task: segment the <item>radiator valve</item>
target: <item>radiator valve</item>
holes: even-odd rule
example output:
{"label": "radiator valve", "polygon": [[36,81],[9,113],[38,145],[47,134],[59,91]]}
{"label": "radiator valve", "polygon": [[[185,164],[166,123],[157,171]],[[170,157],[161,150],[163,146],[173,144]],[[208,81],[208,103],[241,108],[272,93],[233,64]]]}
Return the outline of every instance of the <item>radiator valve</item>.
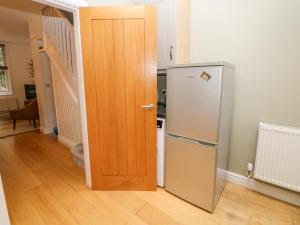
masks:
{"label": "radiator valve", "polygon": [[247,174],[248,178],[252,178],[253,176],[253,163],[248,163],[247,166]]}

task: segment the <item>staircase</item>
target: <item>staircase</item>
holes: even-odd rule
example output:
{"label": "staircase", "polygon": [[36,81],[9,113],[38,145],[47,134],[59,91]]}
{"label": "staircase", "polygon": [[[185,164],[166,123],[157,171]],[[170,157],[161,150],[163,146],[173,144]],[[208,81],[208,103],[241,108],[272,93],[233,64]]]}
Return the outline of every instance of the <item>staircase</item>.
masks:
{"label": "staircase", "polygon": [[43,49],[40,51],[44,51],[49,57],[51,64],[53,86],[57,120],[58,132],[58,141],[68,147],[71,151],[73,155],[74,161],[77,165],[83,167],[83,149],[82,132],[79,101],[78,80],[76,61],[76,57],[74,37],[74,27],[70,21],[63,12],[53,7],[48,6],[42,9],[43,38]]}

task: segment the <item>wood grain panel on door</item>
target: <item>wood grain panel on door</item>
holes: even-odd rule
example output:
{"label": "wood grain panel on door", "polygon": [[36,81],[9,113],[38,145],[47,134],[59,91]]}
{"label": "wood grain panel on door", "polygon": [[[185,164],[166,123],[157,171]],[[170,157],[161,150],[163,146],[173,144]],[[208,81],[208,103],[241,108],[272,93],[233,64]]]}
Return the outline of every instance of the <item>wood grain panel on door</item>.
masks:
{"label": "wood grain panel on door", "polygon": [[116,190],[154,190],[156,181],[156,109],[150,110],[141,106],[156,102],[156,50],[155,7],[105,7],[105,11],[101,8],[84,8],[80,10],[82,43],[87,109],[87,114],[92,181],[93,189]]}

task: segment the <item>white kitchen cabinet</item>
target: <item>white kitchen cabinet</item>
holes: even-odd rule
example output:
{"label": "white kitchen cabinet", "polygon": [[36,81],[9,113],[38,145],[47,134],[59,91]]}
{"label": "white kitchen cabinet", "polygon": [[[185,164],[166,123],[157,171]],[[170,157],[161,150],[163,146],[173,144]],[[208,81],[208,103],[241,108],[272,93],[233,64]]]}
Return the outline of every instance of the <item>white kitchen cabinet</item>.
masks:
{"label": "white kitchen cabinet", "polygon": [[167,65],[170,65],[180,63],[188,63],[189,37],[189,28],[190,6],[190,0],[146,0],[146,3],[153,4],[157,6],[157,51],[158,69],[166,69]]}
{"label": "white kitchen cabinet", "polygon": [[176,47],[176,9],[175,5],[176,5],[174,0],[161,0],[154,3],[157,7],[157,51],[158,69],[165,69],[167,65],[172,64],[176,62],[176,53],[175,55]]}

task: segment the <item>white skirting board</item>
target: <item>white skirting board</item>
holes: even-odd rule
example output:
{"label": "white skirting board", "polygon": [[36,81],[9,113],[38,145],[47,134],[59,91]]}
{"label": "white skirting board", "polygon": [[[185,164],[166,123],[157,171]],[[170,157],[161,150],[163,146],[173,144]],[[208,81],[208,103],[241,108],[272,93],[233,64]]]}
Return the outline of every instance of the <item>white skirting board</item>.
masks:
{"label": "white skirting board", "polygon": [[70,149],[74,146],[77,145],[77,144],[70,140],[60,135],[58,135],[58,142],[62,144],[68,148]]}
{"label": "white skirting board", "polygon": [[48,129],[50,128],[47,129],[43,127],[40,127],[40,131],[44,134],[47,135],[48,134],[52,134],[53,133],[53,129]]}
{"label": "white skirting board", "polygon": [[266,195],[300,207],[300,194],[295,192],[291,191],[272,185],[257,180],[246,178],[248,177],[244,176],[228,171],[220,169],[217,170],[218,175],[225,177],[227,181],[240,185],[247,188],[258,192]]}

